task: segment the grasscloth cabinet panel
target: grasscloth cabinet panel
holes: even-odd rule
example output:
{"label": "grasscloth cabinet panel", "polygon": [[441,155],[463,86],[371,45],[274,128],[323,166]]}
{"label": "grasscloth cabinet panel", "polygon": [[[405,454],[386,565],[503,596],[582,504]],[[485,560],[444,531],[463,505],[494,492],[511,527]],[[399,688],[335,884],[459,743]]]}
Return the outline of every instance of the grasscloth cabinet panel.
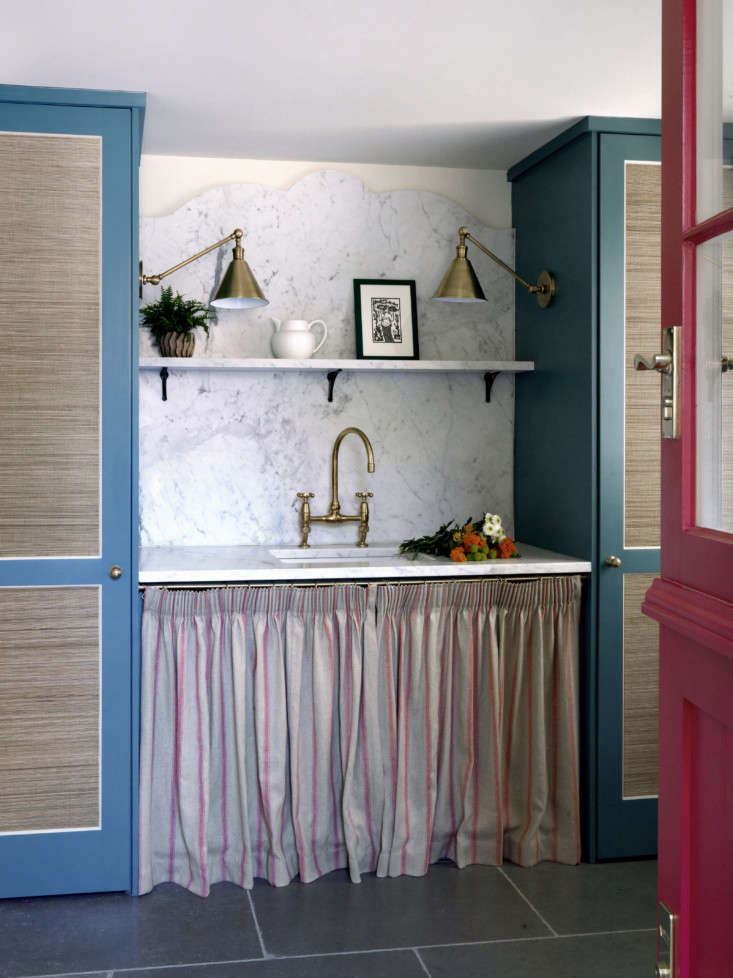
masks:
{"label": "grasscloth cabinet panel", "polygon": [[96,587],[62,587],[58,588],[0,588],[0,742],[4,746],[0,758],[0,832],[41,831],[100,827],[100,589]]}
{"label": "grasscloth cabinet panel", "polygon": [[98,556],[100,548],[100,409],[102,141],[100,137],[0,133],[0,407],[0,558]]}

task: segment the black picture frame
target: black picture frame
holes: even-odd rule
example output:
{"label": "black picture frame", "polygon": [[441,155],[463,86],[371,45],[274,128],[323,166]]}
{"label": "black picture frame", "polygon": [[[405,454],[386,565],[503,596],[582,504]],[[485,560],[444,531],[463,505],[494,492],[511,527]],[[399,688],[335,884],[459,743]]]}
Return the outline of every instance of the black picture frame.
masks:
{"label": "black picture frame", "polygon": [[355,322],[357,358],[383,360],[419,360],[417,320],[416,280],[354,279]]}

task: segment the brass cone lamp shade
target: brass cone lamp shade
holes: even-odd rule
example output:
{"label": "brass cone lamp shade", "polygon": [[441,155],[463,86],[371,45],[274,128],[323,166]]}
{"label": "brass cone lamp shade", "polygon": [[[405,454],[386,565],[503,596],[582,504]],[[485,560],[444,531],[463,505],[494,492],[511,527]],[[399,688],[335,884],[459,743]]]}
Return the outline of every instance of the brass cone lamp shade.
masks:
{"label": "brass cone lamp shade", "polygon": [[257,307],[267,305],[268,301],[262,292],[248,264],[243,257],[243,251],[241,247],[234,247],[233,252],[233,257],[214,297],[210,303],[213,307],[239,309]]}
{"label": "brass cone lamp shade", "polygon": [[487,301],[478,279],[471,263],[465,254],[466,250],[465,246],[457,246],[457,256],[453,261],[433,297],[438,300],[456,302],[472,302]]}
{"label": "brass cone lamp shade", "polygon": [[556,294],[556,282],[554,276],[546,270],[541,271],[536,284],[530,283],[473,236],[465,226],[458,229],[459,243],[456,256],[432,299],[441,301],[464,302],[487,301],[473,268],[467,257],[467,241],[471,242],[515,279],[531,294],[535,295],[540,308],[546,308],[551,304]]}

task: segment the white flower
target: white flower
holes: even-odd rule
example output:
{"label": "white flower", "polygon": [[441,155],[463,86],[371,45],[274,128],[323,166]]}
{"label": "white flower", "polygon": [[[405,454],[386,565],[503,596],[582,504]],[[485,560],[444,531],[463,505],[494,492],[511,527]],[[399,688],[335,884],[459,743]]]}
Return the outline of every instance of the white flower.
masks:
{"label": "white flower", "polygon": [[483,533],[494,541],[503,538],[504,534],[501,518],[499,515],[486,512],[483,527]]}

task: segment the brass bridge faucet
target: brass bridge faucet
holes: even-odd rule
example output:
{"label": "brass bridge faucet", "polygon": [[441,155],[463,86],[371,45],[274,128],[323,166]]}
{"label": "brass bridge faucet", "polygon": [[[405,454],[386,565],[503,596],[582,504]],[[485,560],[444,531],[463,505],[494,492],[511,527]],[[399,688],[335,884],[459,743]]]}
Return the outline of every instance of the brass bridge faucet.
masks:
{"label": "brass bridge faucet", "polygon": [[353,433],[362,438],[367,454],[367,471],[372,474],[375,469],[373,450],[370,441],[363,431],[356,427],[347,427],[339,433],[333,446],[331,460],[331,499],[330,510],[327,515],[311,516],[309,500],[315,496],[310,492],[300,492],[296,494],[302,501],[300,524],[302,538],[300,547],[309,548],[308,539],[312,522],[336,523],[351,522],[359,522],[359,547],[367,547],[366,538],[369,526],[369,511],[367,499],[372,497],[374,493],[367,491],[354,493],[361,500],[358,515],[342,515],[338,495],[338,459],[340,445],[346,435]]}

